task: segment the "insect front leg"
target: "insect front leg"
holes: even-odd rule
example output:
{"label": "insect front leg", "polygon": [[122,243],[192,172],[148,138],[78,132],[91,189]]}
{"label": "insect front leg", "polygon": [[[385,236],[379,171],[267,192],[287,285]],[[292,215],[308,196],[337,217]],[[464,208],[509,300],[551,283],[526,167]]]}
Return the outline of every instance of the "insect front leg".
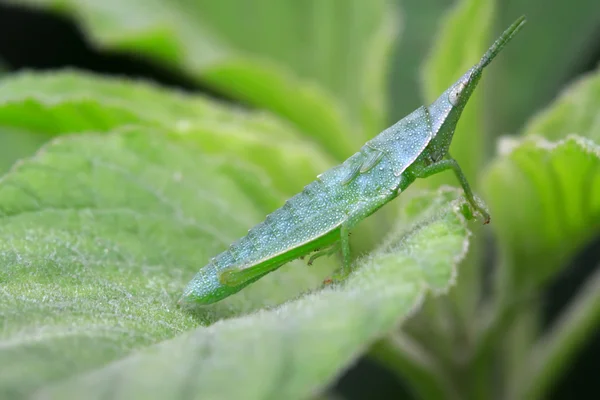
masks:
{"label": "insect front leg", "polygon": [[350,218],[343,222],[340,228],[340,241],[333,246],[337,252],[337,250],[341,249],[342,257],[342,266],[341,270],[333,275],[332,278],[328,278],[327,281],[341,281],[349,275],[351,271],[351,259],[349,238],[350,234],[350,228],[353,221],[354,223],[354,219]]}
{"label": "insect front leg", "polygon": [[339,242],[337,242],[332,245],[331,246],[324,249],[319,250],[314,254],[310,257],[307,263],[310,267],[316,259],[319,258],[323,256],[329,256],[335,254],[340,248]]}
{"label": "insect front leg", "polygon": [[341,224],[340,231],[340,238],[342,258],[342,274],[349,274],[351,270],[350,234],[350,229],[357,225],[361,221],[373,213],[382,206],[397,196],[397,193],[389,191],[387,194],[361,202],[348,216],[346,220]]}
{"label": "insect front leg", "polygon": [[490,223],[490,215],[475,199],[469,184],[462,170],[457,162],[448,154],[446,159],[442,160],[414,172],[416,178],[425,178],[438,173],[449,169],[453,170],[462,187],[468,201],[475,210],[482,215],[485,224]]}

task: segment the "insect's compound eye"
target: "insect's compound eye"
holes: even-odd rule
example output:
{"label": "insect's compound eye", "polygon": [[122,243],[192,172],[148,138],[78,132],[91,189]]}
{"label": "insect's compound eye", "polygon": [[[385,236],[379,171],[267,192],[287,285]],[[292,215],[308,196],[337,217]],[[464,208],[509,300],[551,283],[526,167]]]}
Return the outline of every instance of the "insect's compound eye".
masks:
{"label": "insect's compound eye", "polygon": [[456,85],[453,88],[449,94],[448,98],[450,103],[454,106],[457,106],[459,102],[460,97],[466,86],[467,86],[465,82],[461,82]]}

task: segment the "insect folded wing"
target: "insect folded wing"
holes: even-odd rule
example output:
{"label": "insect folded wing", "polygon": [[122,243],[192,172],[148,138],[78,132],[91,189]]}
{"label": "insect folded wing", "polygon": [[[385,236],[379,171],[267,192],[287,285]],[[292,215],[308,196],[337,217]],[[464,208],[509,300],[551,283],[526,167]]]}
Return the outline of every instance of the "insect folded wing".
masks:
{"label": "insect folded wing", "polygon": [[365,160],[360,168],[359,172],[362,173],[366,173],[379,163],[383,156],[383,152],[377,151],[377,150],[367,156],[369,157]]}
{"label": "insect folded wing", "polygon": [[374,149],[370,149],[370,152],[365,156],[361,154],[364,158],[362,161],[358,160],[354,160],[354,163],[346,176],[342,181],[342,185],[347,185],[359,175],[367,172],[380,162],[384,154],[384,153],[378,150]]}
{"label": "insect folded wing", "polygon": [[341,182],[344,186],[345,185],[349,184],[352,180],[358,176],[361,171],[361,168],[362,164],[360,163],[356,163],[356,164],[352,166],[352,168],[347,175]]}

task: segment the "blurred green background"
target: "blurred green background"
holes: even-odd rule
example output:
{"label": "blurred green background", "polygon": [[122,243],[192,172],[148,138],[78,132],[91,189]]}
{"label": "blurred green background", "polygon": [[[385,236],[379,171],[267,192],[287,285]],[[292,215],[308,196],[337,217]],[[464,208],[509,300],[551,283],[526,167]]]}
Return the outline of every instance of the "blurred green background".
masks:
{"label": "blurred green background", "polygon": [[[548,2],[541,0],[515,1],[503,0],[498,6],[494,38],[519,15],[525,14],[529,21],[526,29],[491,66],[485,80],[486,92],[488,151],[492,151],[493,137],[517,132],[526,120],[546,105],[559,93],[562,87],[587,71],[595,69],[600,58],[600,3],[592,0],[579,0],[575,2]],[[73,66],[104,73],[145,77],[176,87],[207,92],[219,98],[227,98],[226,94],[213,92],[196,80],[135,55],[122,52],[99,51],[91,45],[74,22],[64,17],[19,6],[18,2],[1,3],[2,33],[0,40],[0,74],[24,68],[47,69]],[[432,42],[438,32],[440,19],[454,4],[449,0],[397,1],[396,11],[400,26],[398,40],[393,50],[393,62],[389,69],[389,99],[388,122],[394,122],[425,102],[422,94],[423,62],[431,50]],[[37,136],[30,137],[22,132],[3,132],[0,136],[0,170],[8,168],[15,160],[34,151],[44,139]]]}

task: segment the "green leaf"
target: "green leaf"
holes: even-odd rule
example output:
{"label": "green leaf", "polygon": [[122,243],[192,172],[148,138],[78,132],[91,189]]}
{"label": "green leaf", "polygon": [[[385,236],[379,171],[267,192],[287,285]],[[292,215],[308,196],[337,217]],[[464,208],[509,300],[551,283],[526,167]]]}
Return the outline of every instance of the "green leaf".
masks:
{"label": "green leaf", "polygon": [[574,133],[588,137],[596,142],[600,142],[600,118],[598,112],[600,104],[600,71],[597,71],[580,79],[565,90],[562,94],[552,105],[530,121],[524,130],[525,135],[542,135],[552,140],[563,139],[567,134]]}
{"label": "green leaf", "polygon": [[[76,16],[83,29],[97,46],[144,55],[197,78],[220,91],[260,107],[272,110],[292,122],[339,158],[345,158],[368,138],[382,129],[385,122],[385,74],[388,52],[396,35],[398,23],[387,0],[364,1],[360,0],[343,0],[288,2],[276,0],[227,0],[216,2],[209,0],[192,1],[142,0],[93,2],[81,0],[29,0],[24,3],[47,7]],[[252,15],[240,20],[239,15]]]}
{"label": "green leaf", "polygon": [[254,224],[263,219],[269,204],[282,203],[283,199],[256,168],[221,157],[204,154],[196,142],[145,128],[133,128],[117,134],[89,134],[57,139],[31,160],[21,163],[0,181],[0,299],[1,331],[0,398],[24,394],[43,383],[97,367],[139,348],[170,338],[201,323],[280,303],[320,284],[335,262],[321,263],[321,268],[311,268],[293,263],[272,274],[212,309],[211,313],[195,317],[176,309],[175,302],[185,284],[208,259],[224,249]]}
{"label": "green leaf", "polygon": [[[581,79],[570,87],[549,107],[530,122],[524,130],[525,139],[519,144],[506,140],[500,147],[505,153],[501,159],[494,161],[484,175],[482,181],[485,187],[494,220],[494,226],[498,234],[507,272],[511,277],[504,284],[509,285],[514,277],[514,284],[527,286],[542,282],[553,275],[565,262],[599,230],[598,218],[600,199],[598,145],[580,136],[600,140],[600,131],[597,121],[598,100],[600,93],[600,76],[597,72]],[[537,135],[557,141],[551,144]]]}
{"label": "green leaf", "polygon": [[[109,397],[229,399],[233,398],[256,399],[272,398],[305,399],[329,383],[374,340],[395,328],[399,321],[415,309],[426,291],[445,292],[454,279],[456,265],[466,252],[469,234],[461,211],[465,203],[454,189],[421,195],[405,208],[398,228],[381,249],[359,262],[359,268],[341,285],[330,285],[273,309],[223,321],[188,332],[120,360],[44,389],[37,395],[46,398],[95,398]],[[148,300],[139,298],[130,301],[130,313],[135,315],[135,310],[143,309],[149,324],[182,318],[186,323],[190,317],[175,309],[155,317],[146,304],[134,305]],[[152,275],[138,280],[141,288],[156,280]],[[112,306],[98,302],[93,307],[113,310]],[[199,311],[194,317],[204,318],[206,311]],[[113,315],[115,320],[120,321],[123,315]],[[173,328],[164,326],[165,331],[173,332]]]}
{"label": "green leaf", "polygon": [[150,84],[128,80],[108,78],[77,72],[14,75],[0,82],[0,127],[24,130],[47,138],[55,135],[90,131],[97,132],[107,132],[125,126],[142,125],[152,129],[159,127],[166,129],[173,135],[184,137],[197,142],[205,152],[244,160],[266,171],[278,189],[287,194],[294,194],[321,172],[332,165],[332,160],[287,125],[264,113],[250,113],[208,101],[204,98],[166,90]]}
{"label": "green leaf", "polygon": [[11,129],[4,127],[0,127],[0,176],[4,174],[17,160],[32,154],[44,143],[46,138],[28,131],[16,129]]}
{"label": "green leaf", "polygon": [[600,147],[589,140],[571,134],[566,139],[553,143],[538,137],[529,137],[517,142],[507,139],[501,145],[502,156],[495,160],[484,174],[482,182],[490,208],[504,263],[502,271],[508,276],[503,288],[516,296],[520,290],[530,288],[548,279],[584,244],[600,230]]}
{"label": "green leaf", "polygon": [[[423,70],[423,88],[427,102],[433,101],[470,68],[478,62],[491,44],[491,30],[495,7],[495,0],[460,0],[445,17],[436,42]],[[457,159],[468,179],[473,180],[483,160],[483,154],[485,131],[483,123],[483,107],[480,87],[472,96],[462,115],[452,142],[450,150],[454,158]],[[449,183],[448,175],[431,178],[427,185],[437,185],[441,182]]]}

